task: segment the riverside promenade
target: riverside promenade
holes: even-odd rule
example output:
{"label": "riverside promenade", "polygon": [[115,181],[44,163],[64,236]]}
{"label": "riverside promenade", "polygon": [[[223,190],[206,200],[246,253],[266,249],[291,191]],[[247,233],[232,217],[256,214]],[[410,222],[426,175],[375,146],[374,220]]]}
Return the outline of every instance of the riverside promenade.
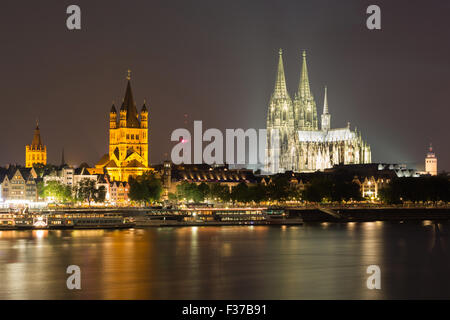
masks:
{"label": "riverside promenade", "polygon": [[[356,203],[354,204],[309,204],[303,205],[293,204],[281,205],[276,208],[285,211],[288,216],[292,218],[301,218],[305,222],[328,222],[401,221],[444,220],[450,220],[450,204],[414,204],[388,205],[369,203]],[[159,216],[175,219],[181,219],[188,220],[189,217],[197,219],[211,217],[211,215],[225,215],[239,219],[252,220],[261,215],[268,206],[234,206],[232,207],[214,207],[173,208],[169,209],[160,207],[148,207],[144,208],[128,207],[77,208],[61,207],[51,209],[50,212],[54,211],[70,213],[91,213],[96,212],[120,214],[125,217]]]}
{"label": "riverside promenade", "polygon": [[376,221],[411,221],[434,220],[442,221],[446,220],[450,220],[450,205],[446,204],[438,205],[422,205],[415,204],[393,205],[364,204],[362,205],[334,205],[331,204],[327,205],[290,206],[285,208],[291,215],[303,218],[304,222],[353,222]]}

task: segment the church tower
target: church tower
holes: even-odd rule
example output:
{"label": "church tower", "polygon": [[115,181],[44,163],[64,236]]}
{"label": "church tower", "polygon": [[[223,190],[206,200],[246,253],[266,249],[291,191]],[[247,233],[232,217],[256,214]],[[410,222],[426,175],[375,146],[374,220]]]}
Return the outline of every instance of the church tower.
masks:
{"label": "church tower", "polygon": [[148,123],[148,112],[146,104],[146,102],[144,99],[144,103],[141,109],[140,115],[141,123],[142,134],[145,136],[144,141],[145,139],[145,143],[143,143],[139,146],[139,150],[143,158],[147,160],[146,166],[147,164],[148,166],[148,145],[147,141]]}
{"label": "church tower", "polygon": [[265,171],[269,173],[281,173],[285,171],[304,172],[312,172],[329,168],[339,164],[356,164],[371,163],[371,148],[363,139],[356,129],[352,130],[349,123],[347,127],[331,129],[331,116],[329,112],[327,87],[325,87],[323,110],[320,119],[320,129],[317,108],[310,86],[305,50],[302,54],[301,74],[297,92],[292,102],[287,90],[282,53],[280,48],[277,74],[274,90],[271,96],[267,116],[267,142]]}
{"label": "church tower", "polygon": [[291,99],[287,90],[282,53],[280,48],[277,73],[274,91],[270,98],[269,107],[267,115],[267,141],[266,164],[266,171],[273,172],[277,172],[289,170],[296,170],[297,156],[295,138],[295,121],[293,104]]}
{"label": "church tower", "polygon": [[30,145],[26,145],[26,167],[29,168],[33,167],[34,164],[40,164],[47,165],[47,151],[46,146],[42,143],[39,126],[39,124],[37,121],[32,142]]}
{"label": "church tower", "polygon": [[294,102],[294,106],[296,121],[296,126],[298,130],[305,130],[309,131],[318,130],[318,121],[316,105],[314,98],[311,92],[309,80],[308,73],[306,58],[306,53],[307,52],[303,51],[302,56],[302,67],[301,74],[298,91],[295,97]]}
{"label": "church tower", "polygon": [[[110,138],[109,151],[110,157],[116,161],[118,165],[125,164],[133,160],[137,160],[145,166],[148,166],[147,115],[145,103],[143,109],[146,111],[141,113],[141,121],[139,118],[131,87],[131,79],[129,70],[127,78],[127,85],[122,105],[120,109],[119,117],[119,123],[117,123],[117,113],[114,103],[110,112]],[[129,159],[130,153],[135,153],[136,155]]]}
{"label": "church tower", "polygon": [[127,84],[124,98],[118,114],[114,101],[109,114],[109,154],[103,156],[96,166],[97,169],[106,169],[112,180],[127,182],[130,176],[135,176],[140,175],[150,170],[148,166],[148,111],[145,101],[140,113],[138,113],[132,92],[130,71],[129,69],[127,79]]}
{"label": "church tower", "polygon": [[331,116],[329,113],[328,108],[327,89],[327,87],[325,87],[324,104],[323,110],[323,114],[321,116],[321,128],[323,131],[327,131],[330,130],[331,126],[330,120]]}
{"label": "church tower", "polygon": [[429,151],[427,154],[425,161],[425,171],[426,173],[434,176],[437,175],[437,159],[432,147],[431,142],[430,144]]}

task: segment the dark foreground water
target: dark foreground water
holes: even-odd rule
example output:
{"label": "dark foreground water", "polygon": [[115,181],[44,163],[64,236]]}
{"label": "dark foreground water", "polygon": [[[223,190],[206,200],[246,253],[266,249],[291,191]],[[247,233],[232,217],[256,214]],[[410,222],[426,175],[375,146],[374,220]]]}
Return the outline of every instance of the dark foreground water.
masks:
{"label": "dark foreground water", "polygon": [[[432,222],[416,223],[402,223],[372,222],[368,223],[327,224],[309,224],[293,227],[195,227],[119,230],[29,231],[0,231],[0,299],[387,299],[410,298],[450,298],[450,224],[439,224],[439,231]],[[81,290],[68,290],[66,286],[66,267],[77,264],[81,269]],[[366,283],[370,275],[366,273],[368,265],[379,265],[381,272],[381,290],[368,290]]]}

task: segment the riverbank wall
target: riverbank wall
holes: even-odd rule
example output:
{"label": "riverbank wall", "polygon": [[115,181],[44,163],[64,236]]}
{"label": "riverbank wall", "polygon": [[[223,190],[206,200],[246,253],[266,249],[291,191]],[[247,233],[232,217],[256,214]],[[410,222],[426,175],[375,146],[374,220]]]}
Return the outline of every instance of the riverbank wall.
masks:
{"label": "riverbank wall", "polygon": [[324,208],[319,207],[315,208],[290,208],[286,209],[289,213],[290,216],[294,216],[301,217],[306,222],[347,222],[382,221],[412,221],[435,220],[450,220],[450,208],[429,208],[425,207],[419,208],[394,208],[384,207],[378,208],[374,207],[368,208],[341,208],[337,207],[331,208]]}

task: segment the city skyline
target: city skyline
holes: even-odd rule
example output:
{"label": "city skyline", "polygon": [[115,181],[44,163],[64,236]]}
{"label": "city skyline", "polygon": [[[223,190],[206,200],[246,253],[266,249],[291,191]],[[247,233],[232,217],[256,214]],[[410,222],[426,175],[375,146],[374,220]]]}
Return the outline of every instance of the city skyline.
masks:
{"label": "city skyline", "polygon": [[[150,164],[160,163],[171,151],[170,134],[176,128],[189,127],[194,120],[201,120],[209,128],[264,128],[268,103],[276,72],[276,58],[280,47],[284,49],[288,89],[293,91],[297,85],[301,50],[306,49],[311,70],[310,81],[317,105],[323,105],[322,89],[326,84],[334,123],[341,128],[349,122],[363,129],[372,148],[373,162],[391,162],[423,166],[428,145],[431,141],[439,161],[439,170],[449,170],[450,153],[445,148],[447,108],[443,107],[447,99],[445,81],[450,71],[448,60],[450,48],[442,39],[448,29],[445,19],[433,19],[440,27],[407,23],[410,18],[433,14],[439,16],[439,6],[425,8],[418,3],[408,3],[408,7],[382,2],[382,31],[369,31],[365,26],[365,3],[336,4],[329,1],[293,3],[284,0],[279,3],[259,2],[255,13],[251,10],[256,1],[238,5],[204,5],[193,8],[180,2],[169,7],[163,3],[139,4],[129,8],[124,4],[109,4],[106,14],[101,5],[80,1],[79,5],[83,12],[82,30],[72,33],[65,28],[65,4],[38,11],[38,4],[28,4],[23,13],[25,23],[19,26],[7,14],[4,18],[10,26],[17,26],[8,32],[2,31],[0,36],[6,47],[4,71],[7,75],[1,79],[4,94],[3,123],[0,129],[0,144],[5,151],[0,156],[0,164],[24,163],[24,146],[31,142],[35,121],[39,119],[42,138],[48,149],[48,162],[59,164],[63,147],[68,163],[76,165],[87,161],[92,167],[107,150],[108,113],[113,99],[119,105],[123,94],[126,70],[131,69],[136,104],[141,106],[145,98],[149,108],[149,144]],[[124,25],[111,23],[125,18],[136,22]],[[5,12],[17,12],[19,5],[9,4]],[[164,18],[172,17],[177,23],[163,25]],[[202,28],[195,24],[195,18],[202,18]],[[324,17],[319,25],[316,16]],[[226,17],[233,17],[233,23],[228,22]],[[408,19],[404,19],[405,11],[410,14]]]}
{"label": "city skyline", "polygon": [[450,299],[450,150],[448,144],[450,57],[450,1],[428,3],[422,0],[266,0],[220,1],[203,0],[79,1],[4,1],[0,15],[1,71],[0,188],[0,299],[43,301],[49,309],[35,305],[29,310],[53,312],[56,303],[43,300],[115,301],[97,310],[130,313],[128,308],[114,308],[118,300],[137,300],[145,312],[160,311],[170,318],[246,318],[276,318],[301,311],[299,300],[439,300]]}

